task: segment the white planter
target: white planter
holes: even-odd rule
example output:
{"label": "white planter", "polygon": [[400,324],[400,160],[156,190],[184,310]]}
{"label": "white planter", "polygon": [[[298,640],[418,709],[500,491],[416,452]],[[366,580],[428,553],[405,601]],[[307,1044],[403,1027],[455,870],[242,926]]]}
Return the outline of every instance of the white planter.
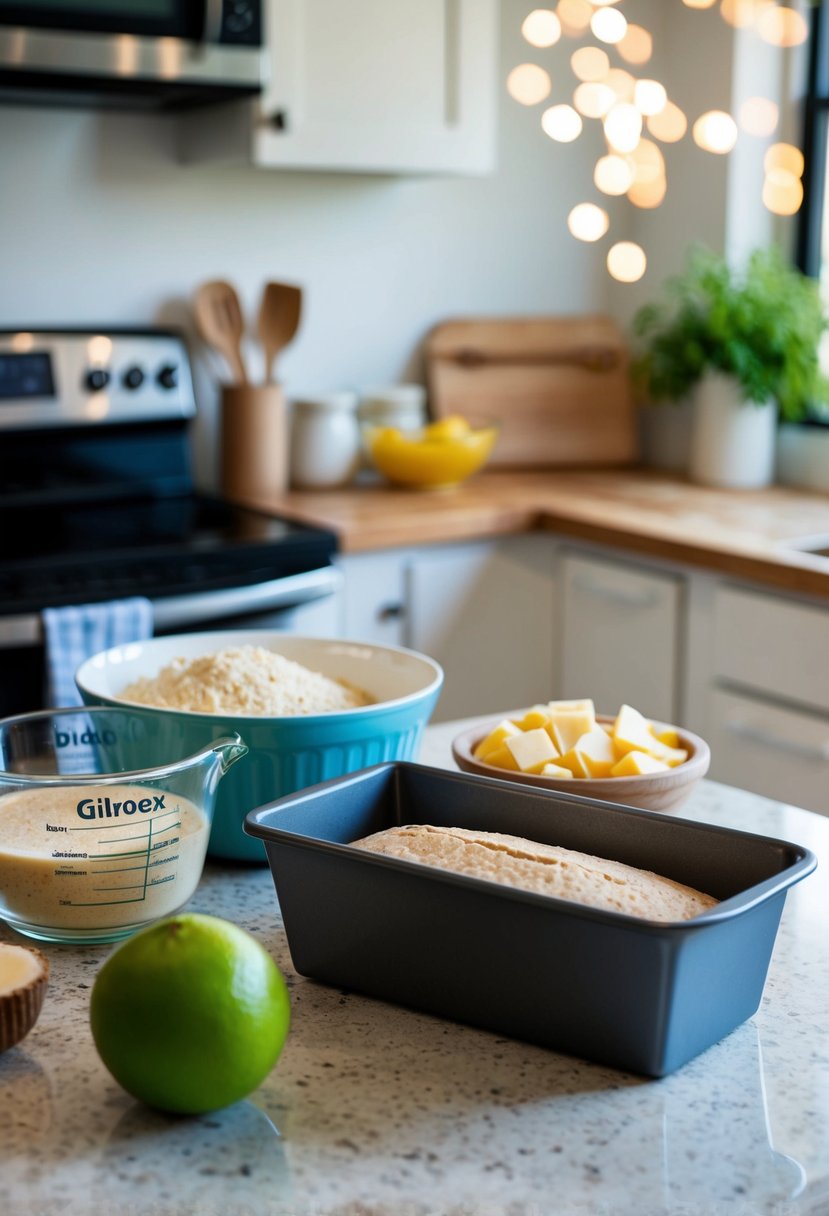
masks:
{"label": "white planter", "polygon": [[699,384],[693,393],[693,416],[690,445],[689,474],[693,481],[701,484],[734,488],[750,488],[768,485],[774,477],[777,419],[776,404],[772,401],[759,404],[741,401],[739,386],[734,378],[720,373],[709,373]]}

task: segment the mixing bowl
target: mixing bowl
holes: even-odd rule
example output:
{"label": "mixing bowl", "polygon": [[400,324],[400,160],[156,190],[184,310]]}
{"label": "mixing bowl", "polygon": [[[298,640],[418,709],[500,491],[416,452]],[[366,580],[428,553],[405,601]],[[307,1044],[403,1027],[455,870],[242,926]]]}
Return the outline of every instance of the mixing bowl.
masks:
{"label": "mixing bowl", "polygon": [[153,677],[176,658],[190,659],[242,646],[264,647],[327,677],[344,680],[372,695],[374,703],[341,711],[278,716],[195,712],[180,709],[147,707],[160,725],[167,749],[196,749],[231,731],[242,735],[250,753],[231,772],[218,790],[208,848],[211,857],[265,863],[263,844],[243,832],[244,816],[257,806],[316,783],[384,761],[414,759],[443,683],[443,669],[427,656],[405,648],[344,640],[296,636],[272,630],[224,630],[156,638],[103,651],[81,665],[75,679],[85,704],[125,705],[122,690],[139,677]]}
{"label": "mixing bowl", "polygon": [[248,750],[236,732],[194,744],[170,734],[157,716],[146,711],[104,708],[68,708],[22,715],[0,721],[0,917],[18,931],[38,940],[81,943],[112,942],[176,910],[192,895],[202,874],[217,786],[224,773]]}

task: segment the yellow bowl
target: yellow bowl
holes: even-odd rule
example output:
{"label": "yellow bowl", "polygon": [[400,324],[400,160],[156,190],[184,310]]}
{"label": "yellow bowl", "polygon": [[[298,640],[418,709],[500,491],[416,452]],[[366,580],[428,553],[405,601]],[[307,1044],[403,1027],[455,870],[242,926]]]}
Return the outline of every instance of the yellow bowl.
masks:
{"label": "yellow bowl", "polygon": [[491,454],[499,432],[498,423],[489,422],[480,426],[459,417],[450,417],[431,423],[417,431],[403,431],[393,427],[364,424],[363,433],[367,452],[374,466],[393,484],[414,488],[438,489],[459,485],[483,467]]}

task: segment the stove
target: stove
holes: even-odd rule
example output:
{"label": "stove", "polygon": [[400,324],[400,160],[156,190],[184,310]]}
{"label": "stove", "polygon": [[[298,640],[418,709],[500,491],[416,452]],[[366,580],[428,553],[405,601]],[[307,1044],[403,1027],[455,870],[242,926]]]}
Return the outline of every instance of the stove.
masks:
{"label": "stove", "polygon": [[[0,333],[0,637],[6,694],[0,689],[0,714],[39,707],[43,642],[41,614],[45,608],[143,595],[152,601],[156,634],[232,626],[296,628],[302,608],[332,595],[339,585],[335,534],[273,517],[196,491],[192,477],[190,428],[197,413],[188,354],[183,337],[170,330],[19,330]],[[17,692],[9,709],[8,684],[29,688],[28,696]],[[16,677],[8,675],[12,658],[23,667]]]}

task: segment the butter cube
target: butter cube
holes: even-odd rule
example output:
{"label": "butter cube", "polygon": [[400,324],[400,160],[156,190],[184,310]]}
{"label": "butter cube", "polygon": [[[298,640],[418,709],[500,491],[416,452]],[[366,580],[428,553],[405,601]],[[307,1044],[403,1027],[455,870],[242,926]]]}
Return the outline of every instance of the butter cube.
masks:
{"label": "butter cube", "polygon": [[629,705],[623,703],[614,721],[613,740],[620,757],[629,751],[638,750],[653,754],[662,746],[651,731],[649,721],[638,711]]}
{"label": "butter cube", "polygon": [[518,765],[506,744],[503,744],[487,754],[484,763],[498,768],[507,769],[514,771],[518,771]]}
{"label": "butter cube", "polygon": [[640,775],[662,771],[668,771],[669,767],[665,762],[657,759],[645,752],[633,750],[626,753],[624,757],[615,764],[611,770],[611,776],[618,777]]}
{"label": "butter cube", "polygon": [[667,746],[659,740],[655,740],[655,746],[650,747],[649,752],[653,757],[662,761],[669,767],[675,767],[688,759],[688,750],[677,747],[676,748]]}
{"label": "butter cube", "polygon": [[557,765],[565,768],[571,772],[574,777],[579,778],[589,777],[589,773],[580,754],[576,748],[572,748],[556,760]]}
{"label": "butter cube", "polygon": [[677,731],[671,727],[658,732],[652,724],[651,728],[653,733],[659,742],[670,748],[676,749],[680,747],[679,738]]}
{"label": "butter cube", "polygon": [[513,757],[519,770],[526,773],[540,773],[545,764],[557,757],[557,752],[547,731],[542,726],[505,738],[505,746]]}
{"label": "butter cube", "polygon": [[560,779],[574,779],[574,773],[568,769],[561,766],[555,763],[551,762],[544,765],[541,771],[541,775],[553,777]]}
{"label": "butter cube", "polygon": [[564,754],[576,745],[579,738],[595,729],[596,725],[595,713],[592,702],[587,702],[585,708],[554,708],[555,702],[550,705],[550,724],[548,728],[559,751]]}
{"label": "butter cube", "polygon": [[486,760],[488,755],[502,746],[507,737],[519,733],[519,727],[508,719],[504,719],[482,740],[477,744],[473,754],[477,759]]}
{"label": "butter cube", "polygon": [[527,711],[521,719],[513,719],[514,724],[521,730],[526,731],[538,728],[546,728],[549,720],[549,715],[546,706],[535,706]]}
{"label": "butter cube", "polygon": [[581,736],[574,748],[588,776],[596,778],[608,777],[617,761],[617,757],[612,739],[608,735],[600,726]]}
{"label": "butter cube", "polygon": [[557,712],[578,712],[590,714],[595,718],[595,708],[593,700],[588,698],[574,700],[554,700],[547,703],[548,712],[552,713]]}

